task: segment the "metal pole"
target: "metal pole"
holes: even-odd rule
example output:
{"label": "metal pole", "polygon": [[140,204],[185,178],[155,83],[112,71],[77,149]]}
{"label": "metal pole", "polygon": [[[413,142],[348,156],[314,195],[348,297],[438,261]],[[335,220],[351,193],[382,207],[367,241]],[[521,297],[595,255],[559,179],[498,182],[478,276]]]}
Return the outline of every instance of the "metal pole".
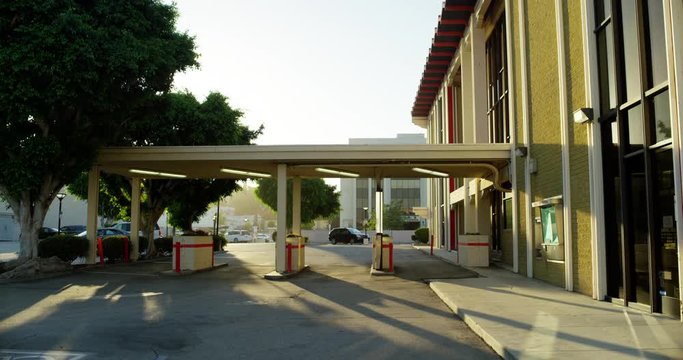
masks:
{"label": "metal pole", "polygon": [[216,229],[215,234],[219,235],[220,217],[220,197],[217,202],[216,221]]}
{"label": "metal pole", "polygon": [[62,234],[61,233],[61,224],[62,206],[62,202],[63,198],[60,197],[59,200],[59,205],[58,222],[58,235]]}

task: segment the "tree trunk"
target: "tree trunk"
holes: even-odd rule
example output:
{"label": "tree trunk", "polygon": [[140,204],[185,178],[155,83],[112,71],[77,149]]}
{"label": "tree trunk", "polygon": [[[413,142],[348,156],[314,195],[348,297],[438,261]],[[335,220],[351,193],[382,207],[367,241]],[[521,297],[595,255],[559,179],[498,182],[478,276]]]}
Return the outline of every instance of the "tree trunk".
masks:
{"label": "tree trunk", "polygon": [[18,202],[10,202],[10,204],[15,203],[18,209],[13,208],[13,211],[20,225],[20,247],[19,258],[27,260],[38,257],[38,250],[39,232],[42,226],[48,206],[44,205],[49,201],[41,200],[31,201],[30,194],[25,193]]}
{"label": "tree trunk", "polygon": [[141,222],[141,228],[143,232],[148,239],[147,256],[155,256],[157,251],[155,246],[154,241],[155,226],[157,222],[164,210],[164,209],[159,210],[157,207],[152,210],[144,213],[140,220]]}

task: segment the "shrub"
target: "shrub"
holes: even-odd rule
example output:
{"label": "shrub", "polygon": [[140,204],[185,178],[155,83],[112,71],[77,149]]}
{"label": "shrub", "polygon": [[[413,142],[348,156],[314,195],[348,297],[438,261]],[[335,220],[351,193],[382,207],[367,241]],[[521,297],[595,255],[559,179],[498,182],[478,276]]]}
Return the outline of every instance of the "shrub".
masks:
{"label": "shrub", "polygon": [[220,251],[222,250],[224,246],[226,246],[228,241],[227,240],[224,236],[220,235],[213,235],[213,250],[216,251]]}
{"label": "shrub", "polygon": [[173,241],[173,237],[162,237],[154,240],[155,245],[157,252],[172,252]]}
{"label": "shrub", "polygon": [[141,253],[146,251],[148,247],[149,241],[147,237],[143,236],[139,236],[139,244],[138,251]]}
{"label": "shrub", "polygon": [[117,260],[122,260],[124,257],[125,242],[128,241],[128,246],[129,252],[132,251],[132,244],[130,240],[127,236],[111,236],[102,240],[104,256],[110,260],[108,261]]}
{"label": "shrub", "polygon": [[429,229],[427,228],[420,228],[416,230],[415,229],[415,234],[413,237],[414,240],[421,243],[428,243],[429,233]]}
{"label": "shrub", "polygon": [[85,256],[86,253],[89,247],[88,239],[72,235],[65,235],[61,234],[48,237],[42,240],[38,244],[38,256],[42,258],[49,258],[53,256],[57,256],[64,261],[72,261],[80,256]]}

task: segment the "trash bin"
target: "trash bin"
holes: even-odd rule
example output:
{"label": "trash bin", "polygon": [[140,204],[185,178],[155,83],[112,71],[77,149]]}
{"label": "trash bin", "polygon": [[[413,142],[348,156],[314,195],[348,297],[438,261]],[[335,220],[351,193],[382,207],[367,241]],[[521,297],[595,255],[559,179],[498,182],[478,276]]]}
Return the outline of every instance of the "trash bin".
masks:
{"label": "trash bin", "polygon": [[372,239],[373,250],[372,263],[373,269],[388,272],[393,272],[393,242],[392,237],[386,234],[378,233]]}
{"label": "trash bin", "polygon": [[286,266],[287,272],[297,272],[302,270],[305,266],[305,247],[304,238],[301,236],[293,234],[289,234],[286,238]]}

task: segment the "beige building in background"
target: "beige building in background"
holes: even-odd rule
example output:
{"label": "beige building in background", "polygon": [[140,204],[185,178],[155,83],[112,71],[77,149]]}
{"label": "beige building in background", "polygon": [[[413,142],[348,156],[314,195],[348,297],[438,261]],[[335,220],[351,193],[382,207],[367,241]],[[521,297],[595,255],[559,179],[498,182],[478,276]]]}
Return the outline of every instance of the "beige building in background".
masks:
{"label": "beige building in background", "polygon": [[463,254],[475,247],[487,247],[490,260],[517,273],[607,301],[681,318],[681,251],[683,232],[681,201],[681,130],[683,107],[683,1],[537,0],[446,0],[439,20],[412,112],[413,122],[428,130],[428,143],[509,143],[514,151],[501,189],[485,179],[455,178],[430,179],[430,229],[437,246]]}

